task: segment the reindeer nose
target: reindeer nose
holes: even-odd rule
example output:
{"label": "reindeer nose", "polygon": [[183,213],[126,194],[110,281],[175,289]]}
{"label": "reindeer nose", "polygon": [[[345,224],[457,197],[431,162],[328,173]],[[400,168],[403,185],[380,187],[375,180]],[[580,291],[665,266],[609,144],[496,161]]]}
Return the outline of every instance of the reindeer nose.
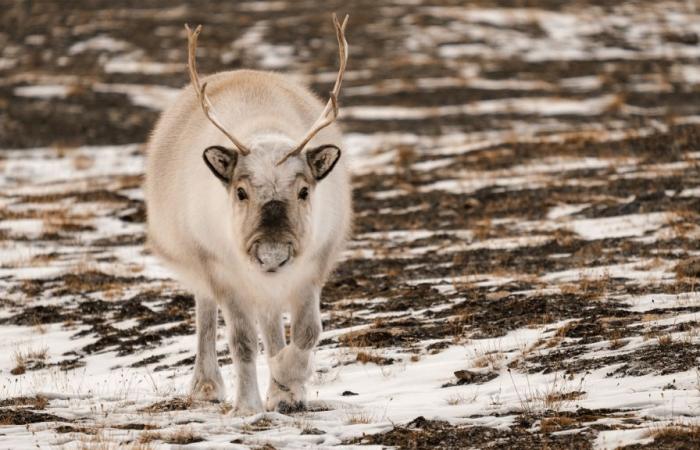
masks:
{"label": "reindeer nose", "polygon": [[255,257],[263,270],[267,272],[274,272],[279,268],[285,265],[292,258],[292,248],[291,244],[282,242],[261,241],[255,244],[253,251]]}

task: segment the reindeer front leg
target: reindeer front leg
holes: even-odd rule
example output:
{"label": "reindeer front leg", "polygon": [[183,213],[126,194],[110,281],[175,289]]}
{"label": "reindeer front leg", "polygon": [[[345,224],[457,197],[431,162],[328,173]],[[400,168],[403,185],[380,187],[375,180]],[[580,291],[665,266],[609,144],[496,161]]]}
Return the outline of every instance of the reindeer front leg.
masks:
{"label": "reindeer front leg", "polygon": [[303,408],[306,397],[305,383],[311,375],[311,366],[312,350],[318,340],[322,330],[320,315],[320,288],[314,286],[303,293],[297,301],[292,306],[291,316],[292,324],[291,332],[292,336],[291,342],[269,360],[271,377],[266,404],[268,410],[277,410],[281,412],[291,411]]}
{"label": "reindeer front leg", "polygon": [[196,319],[197,349],[193,379],[191,385],[191,391],[192,397],[198,400],[221,401],[225,400],[225,387],[218,364],[216,350],[217,318],[217,306],[214,300],[197,295],[196,300]]}
{"label": "reindeer front leg", "polygon": [[249,415],[264,411],[258,387],[256,367],[256,360],[258,349],[258,343],[254,320],[249,313],[239,306],[235,300],[229,300],[224,303],[222,308],[227,326],[229,337],[229,348],[237,375],[237,391],[236,402],[233,414],[240,416]]}

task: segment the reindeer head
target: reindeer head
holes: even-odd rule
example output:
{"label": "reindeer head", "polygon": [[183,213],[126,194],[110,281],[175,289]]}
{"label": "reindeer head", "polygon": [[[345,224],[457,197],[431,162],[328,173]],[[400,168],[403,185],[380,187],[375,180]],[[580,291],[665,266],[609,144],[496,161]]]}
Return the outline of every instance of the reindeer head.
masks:
{"label": "reindeer head", "polygon": [[189,73],[203,111],[207,117],[232,143],[234,147],[212,146],[203,151],[203,160],[214,175],[222,182],[228,193],[233,212],[234,236],[251,261],[266,272],[275,272],[292,261],[302,253],[311,237],[311,213],[316,185],[332,171],[341,155],[340,149],[330,143],[307,148],[310,141],[323,129],[335,121],[338,113],[338,96],[347,60],[347,44],[344,33],[348,17],[340,25],[334,13],[333,18],[339,45],[340,67],[330,98],[320,116],[299,143],[295,143],[285,136],[261,136],[247,147],[226,130],[218,119],[206,92],[206,83],[200,86],[195,57],[197,41],[201,25],[194,32],[187,27],[189,42]]}
{"label": "reindeer head", "polygon": [[311,235],[311,211],[313,207],[314,191],[318,183],[330,173],[341,155],[340,149],[333,145],[324,145],[306,150],[301,157],[288,158],[284,164],[278,165],[279,155],[289,149],[288,143],[283,137],[273,136],[269,139],[256,142],[247,156],[238,151],[228,148],[216,146],[207,148],[203,155],[205,162],[215,176],[221,180],[228,192],[233,211],[233,223],[236,239],[249,258],[266,272],[274,272],[288,264],[306,248]]}

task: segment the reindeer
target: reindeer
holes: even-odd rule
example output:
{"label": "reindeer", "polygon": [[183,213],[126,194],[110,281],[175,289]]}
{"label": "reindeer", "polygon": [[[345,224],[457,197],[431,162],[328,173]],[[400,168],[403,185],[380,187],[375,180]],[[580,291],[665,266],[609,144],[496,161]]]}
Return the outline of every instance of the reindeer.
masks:
{"label": "reindeer", "polygon": [[[215,347],[219,307],[227,325],[229,347],[237,374],[236,416],[263,412],[256,371],[259,327],[270,371],[265,409],[282,411],[304,407],[305,384],[311,374],[312,352],[322,330],[320,315],[320,292],[348,238],[351,222],[351,190],[347,162],[341,156],[341,133],[335,122],[338,115],[338,98],[348,56],[345,32],[348,16],[341,23],[332,15],[339,47],[340,66],[330,97],[325,106],[305,87],[282,74],[249,70],[226,71],[209,76],[200,83],[195,56],[201,25],[193,31],[186,25],[188,36],[188,66],[191,83],[161,116],[148,143],[145,182],[149,247],[196,297],[197,350],[190,395],[199,400],[222,401],[226,395]],[[288,312],[291,319],[291,342],[286,342],[282,313]]]}

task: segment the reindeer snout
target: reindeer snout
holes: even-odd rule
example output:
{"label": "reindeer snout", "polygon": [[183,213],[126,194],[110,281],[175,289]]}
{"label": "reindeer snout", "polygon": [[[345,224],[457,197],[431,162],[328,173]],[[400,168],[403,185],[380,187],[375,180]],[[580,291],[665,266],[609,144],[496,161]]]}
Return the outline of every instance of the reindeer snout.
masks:
{"label": "reindeer snout", "polygon": [[252,252],[255,258],[261,266],[262,270],[269,272],[274,272],[281,267],[290,261],[293,255],[292,245],[290,243],[263,241],[259,241],[254,244]]}

